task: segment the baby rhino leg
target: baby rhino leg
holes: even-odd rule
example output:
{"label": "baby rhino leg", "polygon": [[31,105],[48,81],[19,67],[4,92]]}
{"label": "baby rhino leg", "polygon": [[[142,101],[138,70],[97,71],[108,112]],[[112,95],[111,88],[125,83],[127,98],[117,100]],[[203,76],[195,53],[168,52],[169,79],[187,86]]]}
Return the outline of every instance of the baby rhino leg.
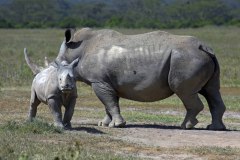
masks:
{"label": "baby rhino leg", "polygon": [[54,118],[54,125],[58,127],[62,128],[64,127],[62,123],[62,118],[61,105],[60,101],[56,99],[50,98],[52,99],[48,99],[48,104],[52,114]]}
{"label": "baby rhino leg", "polygon": [[72,98],[68,104],[68,105],[65,106],[65,111],[63,120],[63,124],[65,128],[70,129],[72,128],[71,124],[71,120],[73,115],[76,102],[76,98]]}
{"label": "baby rhino leg", "polygon": [[36,117],[37,110],[37,106],[41,103],[39,99],[37,97],[34,91],[32,91],[31,94],[30,104],[28,117],[30,121],[34,120],[32,119]]}

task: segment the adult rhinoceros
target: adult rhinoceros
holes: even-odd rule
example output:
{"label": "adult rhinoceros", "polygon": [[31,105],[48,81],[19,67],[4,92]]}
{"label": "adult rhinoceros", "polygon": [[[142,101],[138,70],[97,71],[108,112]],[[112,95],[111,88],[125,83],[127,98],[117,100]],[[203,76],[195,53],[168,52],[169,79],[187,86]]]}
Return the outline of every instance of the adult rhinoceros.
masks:
{"label": "adult rhinoceros", "polygon": [[148,33],[135,35],[124,35],[118,32],[109,29],[99,30],[93,30],[88,28],[84,28],[76,32],[70,29],[66,30],[65,35],[65,40],[60,49],[57,59],[61,61],[65,60],[70,62],[79,57],[80,61],[75,69],[75,73],[78,80],[86,83],[92,86],[92,88],[97,96],[105,106],[106,112],[104,119],[99,122],[99,126],[121,127],[127,124],[120,114],[119,101],[120,97],[132,100],[144,102],[151,102],[167,98],[175,93],[182,101],[187,111],[186,115],[181,127],[185,129],[194,127],[199,122],[196,118],[197,114],[204,108],[198,94],[202,94],[206,99],[208,103],[212,117],[212,122],[207,129],[216,130],[226,129],[221,119],[225,110],[225,106],[223,102],[219,91],[220,87],[219,74],[220,74],[218,62],[212,50],[203,43],[194,37],[174,35],[161,31],[156,31]]}

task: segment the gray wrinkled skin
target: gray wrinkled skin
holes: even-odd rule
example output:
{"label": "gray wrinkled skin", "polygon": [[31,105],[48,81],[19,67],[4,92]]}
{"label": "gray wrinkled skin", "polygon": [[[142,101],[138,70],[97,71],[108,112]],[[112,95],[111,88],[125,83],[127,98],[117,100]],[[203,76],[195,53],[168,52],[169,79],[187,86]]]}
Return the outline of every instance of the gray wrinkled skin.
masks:
{"label": "gray wrinkled skin", "polygon": [[[31,69],[36,75],[32,82],[31,95],[29,113],[29,119],[32,120],[36,115],[37,111],[37,107],[41,102],[48,105],[54,117],[54,125],[63,128],[71,128],[71,121],[73,114],[77,96],[76,82],[73,73],[73,69],[78,63],[79,59],[74,60],[71,64],[66,63],[65,61],[61,62],[55,62],[48,64],[45,57],[45,62],[46,68],[42,68],[41,70],[35,68],[41,68],[31,62],[28,57],[25,48],[24,50],[25,58],[27,63]],[[65,114],[62,120],[62,115],[61,108],[62,104],[65,108]]]}
{"label": "gray wrinkled skin", "polygon": [[[95,31],[88,28],[85,28],[75,32],[71,30],[66,30],[65,35],[66,44],[64,42],[61,47],[62,52],[59,53],[57,59],[62,61],[64,60],[71,62],[76,58],[80,58],[78,65],[74,70],[77,79],[91,85],[97,96],[105,106],[106,110],[106,116],[99,123],[100,126],[121,127],[126,123],[120,113],[119,102],[120,97],[137,101],[150,102],[161,100],[175,94],[182,100],[187,112],[181,127],[185,129],[193,128],[199,121],[195,118],[203,108],[203,104],[200,99],[198,93],[202,94],[206,99],[208,103],[212,117],[212,122],[207,129],[216,130],[226,129],[221,119],[225,110],[225,106],[223,102],[219,91],[220,87],[220,83],[219,79],[220,71],[218,62],[212,50],[202,42],[191,36],[183,36],[173,35],[166,32],[158,31],[136,35],[124,35],[109,29]],[[63,52],[65,44],[67,47]]]}

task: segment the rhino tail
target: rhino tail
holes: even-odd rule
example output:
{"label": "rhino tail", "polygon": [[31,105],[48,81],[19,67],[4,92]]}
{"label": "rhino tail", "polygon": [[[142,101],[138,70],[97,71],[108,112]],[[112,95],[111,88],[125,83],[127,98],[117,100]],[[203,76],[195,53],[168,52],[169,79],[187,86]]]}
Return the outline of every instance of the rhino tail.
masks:
{"label": "rhino tail", "polygon": [[208,86],[213,86],[213,85],[217,87],[218,88],[220,88],[220,67],[217,59],[212,49],[206,46],[202,45],[201,46],[200,44],[199,49],[208,54],[211,58],[214,64],[214,72],[212,76],[207,83],[205,87]]}
{"label": "rhino tail", "polygon": [[212,59],[215,65],[215,72],[220,72],[220,71],[219,67],[220,69],[218,61],[212,49],[209,47],[201,44],[200,46],[199,44],[199,49],[204,52],[208,54]]}
{"label": "rhino tail", "polygon": [[211,79],[209,80],[214,79],[212,80],[214,84],[214,81],[216,84],[217,82],[220,88],[220,67],[217,59],[215,55],[212,55],[211,57],[215,65],[214,69],[214,73]]}
{"label": "rhino tail", "polygon": [[210,47],[200,44],[199,47],[200,50],[205,52],[206,53],[211,57],[215,57],[215,55],[213,51]]}
{"label": "rhino tail", "polygon": [[25,47],[24,49],[24,54],[26,62],[29,67],[32,71],[34,75],[38,74],[42,69],[42,68],[32,62],[29,58],[27,53],[27,49]]}

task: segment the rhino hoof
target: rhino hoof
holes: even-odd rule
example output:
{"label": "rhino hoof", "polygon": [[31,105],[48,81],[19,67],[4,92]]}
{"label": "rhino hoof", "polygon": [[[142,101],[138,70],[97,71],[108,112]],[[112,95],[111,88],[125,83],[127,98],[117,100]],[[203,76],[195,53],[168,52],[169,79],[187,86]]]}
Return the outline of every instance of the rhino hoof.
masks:
{"label": "rhino hoof", "polygon": [[64,125],[64,129],[67,130],[71,130],[72,128],[71,123],[68,123]]}
{"label": "rhino hoof", "polygon": [[112,121],[109,125],[110,128],[118,127],[122,128],[120,127],[125,127],[126,123],[126,121],[120,122],[121,123]]}
{"label": "rhino hoof", "polygon": [[208,131],[209,130],[222,131],[226,130],[226,128],[224,124],[219,125],[215,125],[211,124],[207,126]]}
{"label": "rhino hoof", "polygon": [[107,127],[110,123],[112,120],[107,114],[102,120],[98,122],[98,126],[100,126]]}
{"label": "rhino hoof", "polygon": [[64,129],[64,127],[62,123],[54,123],[54,126],[58,128]]}
{"label": "rhino hoof", "polygon": [[190,120],[185,123],[184,122],[181,126],[181,128],[186,129],[190,129],[194,128],[194,126],[199,122],[197,121],[199,120],[195,119],[191,121]]}
{"label": "rhino hoof", "polygon": [[107,127],[109,124],[104,123],[103,121],[99,121],[98,124],[98,126]]}

